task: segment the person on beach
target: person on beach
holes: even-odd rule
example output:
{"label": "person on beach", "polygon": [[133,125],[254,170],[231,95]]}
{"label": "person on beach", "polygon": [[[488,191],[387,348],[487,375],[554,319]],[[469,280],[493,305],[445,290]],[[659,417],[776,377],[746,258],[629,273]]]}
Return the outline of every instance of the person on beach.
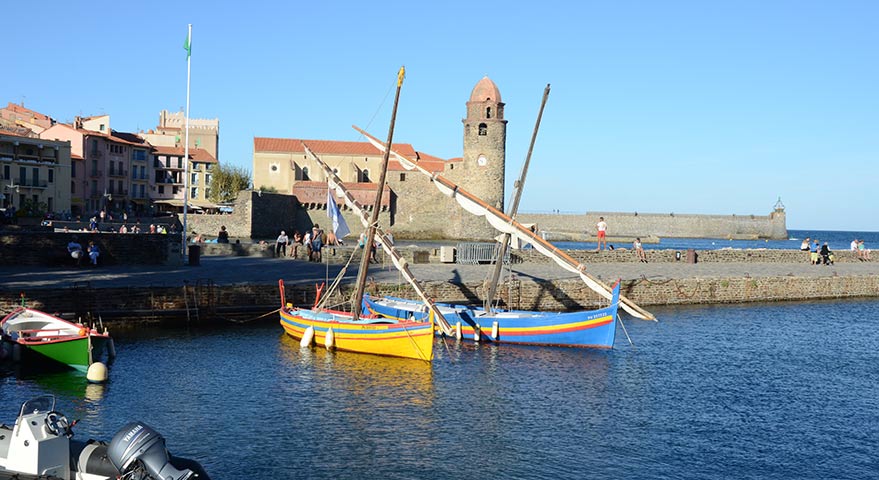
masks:
{"label": "person on beach", "polygon": [[819,241],[815,240],[811,246],[810,255],[811,265],[818,265],[819,253]]}
{"label": "person on beach", "polygon": [[600,251],[602,248],[603,243],[605,250],[607,247],[606,232],[607,228],[607,224],[604,219],[604,217],[599,217],[599,221],[596,225],[597,229],[597,246],[596,251]]}
{"label": "person on beach", "polygon": [[858,239],[855,238],[850,244],[850,250],[854,258],[860,258],[858,247]]}
{"label": "person on beach", "polygon": [[633,244],[633,249],[638,256],[640,262],[648,263],[645,252],[641,243],[640,238],[636,238]]}
{"label": "person on beach", "polygon": [[307,258],[308,256],[308,261],[312,261],[313,257],[312,246],[312,232],[308,229],[303,236],[303,242],[306,248]]}
{"label": "person on beach", "polygon": [[284,230],[282,230],[276,240],[276,255],[279,257],[285,257],[287,254],[286,247],[288,243],[289,239]]}

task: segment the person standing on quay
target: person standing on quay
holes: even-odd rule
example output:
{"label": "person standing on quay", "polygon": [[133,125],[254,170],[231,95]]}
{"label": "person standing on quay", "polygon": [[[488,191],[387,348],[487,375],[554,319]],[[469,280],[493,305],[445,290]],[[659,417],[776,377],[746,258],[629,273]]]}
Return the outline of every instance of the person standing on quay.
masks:
{"label": "person standing on quay", "polygon": [[597,246],[596,251],[600,251],[602,248],[603,243],[605,250],[607,247],[607,242],[606,238],[607,224],[604,219],[604,217],[599,217],[599,221],[596,226],[597,228]]}

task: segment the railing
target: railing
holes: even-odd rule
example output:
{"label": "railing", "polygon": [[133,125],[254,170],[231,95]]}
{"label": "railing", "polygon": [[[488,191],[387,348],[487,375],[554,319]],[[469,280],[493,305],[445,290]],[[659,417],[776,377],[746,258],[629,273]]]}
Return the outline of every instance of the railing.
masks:
{"label": "railing", "polygon": [[121,169],[117,169],[115,170],[110,170],[108,175],[111,177],[127,177],[129,171]]}
{"label": "railing", "polygon": [[[473,265],[483,263],[489,263],[495,260],[497,252],[497,243],[469,243],[458,243],[456,247],[456,263],[461,264],[469,264]],[[504,264],[510,264],[510,252],[508,248],[506,254],[503,260]]]}

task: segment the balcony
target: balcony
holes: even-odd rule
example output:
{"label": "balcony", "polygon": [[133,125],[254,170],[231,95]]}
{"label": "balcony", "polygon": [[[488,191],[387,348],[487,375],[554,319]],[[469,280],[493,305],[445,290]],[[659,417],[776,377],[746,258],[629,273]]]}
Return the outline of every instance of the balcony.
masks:
{"label": "balcony", "polygon": [[16,178],[13,180],[13,184],[21,188],[37,188],[44,189],[48,187],[48,182],[39,180],[31,179],[26,179]]}
{"label": "balcony", "polygon": [[117,169],[113,170],[110,170],[108,174],[109,177],[127,177],[128,175],[128,171],[123,169]]}
{"label": "balcony", "polygon": [[99,178],[103,176],[103,175],[102,171],[94,169],[91,169],[89,173],[89,177],[94,178]]}

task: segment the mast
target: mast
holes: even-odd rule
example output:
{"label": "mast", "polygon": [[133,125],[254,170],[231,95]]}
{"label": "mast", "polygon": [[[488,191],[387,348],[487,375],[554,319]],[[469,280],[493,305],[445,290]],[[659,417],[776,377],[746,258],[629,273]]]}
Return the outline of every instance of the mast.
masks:
{"label": "mast", "polygon": [[[389,256],[395,266],[410,284],[425,304],[433,314],[436,322],[446,335],[451,336],[453,332],[448,322],[440,310],[415,278],[408,267],[408,263],[396,250],[383,230],[377,226],[377,235],[381,240],[382,247]],[[302,146],[309,157],[319,164],[326,174],[331,189],[337,193],[341,192],[345,204],[354,211],[364,227],[368,227],[369,223],[367,212],[363,207],[345,187],[341,180],[325,162],[321,159],[303,142]]]}
{"label": "mast", "polygon": [[191,68],[191,38],[192,24],[188,24],[188,30],[187,39],[184,47],[187,51],[187,85],[186,102],[185,125],[184,170],[184,194],[183,217],[182,245],[184,262],[188,254],[186,240],[187,236],[187,225],[189,194],[189,165],[190,161],[189,156],[189,127],[190,105],[190,90]]}
{"label": "mast", "polygon": [[[390,153],[390,148],[384,150],[381,171],[371,217],[367,231],[364,248],[357,279],[357,286],[352,307],[352,319],[357,321],[360,317],[363,297],[369,262],[372,253],[375,233],[380,209],[381,200],[384,188]],[[405,68],[401,67],[398,73],[397,85],[388,134],[387,145],[392,145],[392,140],[400,93],[405,73]]]}
{"label": "mast", "polygon": [[[481,199],[438,174],[432,173],[420,166],[417,161],[410,160],[397,152],[390,151],[406,170],[416,170],[427,177],[440,192],[456,201],[463,209],[476,216],[484,216],[491,226],[503,233],[508,233],[533,246],[536,251],[552,259],[562,268],[577,275],[591,289],[606,299],[612,299],[611,287],[587,272],[584,265],[502,212],[487,204]],[[620,306],[627,312],[637,318],[655,321],[655,316],[642,308],[620,293]],[[362,134],[368,141],[381,150],[390,150],[385,144],[355,125],[353,128]]]}
{"label": "mast", "polygon": [[[545,105],[547,101],[550,90],[550,84],[547,84],[545,89],[537,118],[524,164],[519,178],[514,185],[514,196],[506,215],[515,220],[518,208],[525,182],[533,149],[536,139]],[[511,236],[509,233],[504,233],[497,250],[497,254],[492,275],[484,302],[484,307],[487,312],[491,312],[493,308],[493,303],[503,265],[503,260],[508,249]]]}

